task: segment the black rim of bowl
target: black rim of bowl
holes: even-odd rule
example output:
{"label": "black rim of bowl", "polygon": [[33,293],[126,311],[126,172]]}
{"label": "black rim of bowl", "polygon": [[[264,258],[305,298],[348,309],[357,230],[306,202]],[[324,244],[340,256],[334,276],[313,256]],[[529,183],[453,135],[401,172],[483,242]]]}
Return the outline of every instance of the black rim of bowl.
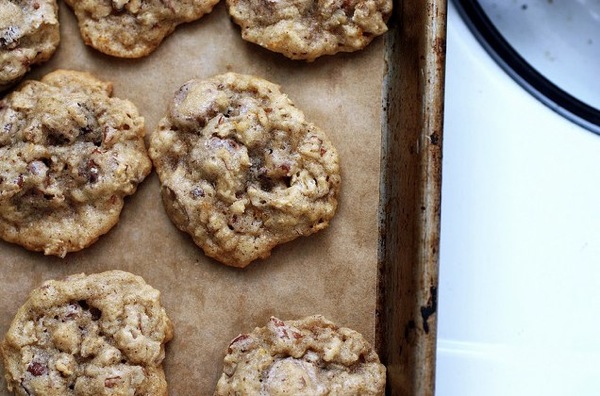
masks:
{"label": "black rim of bowl", "polygon": [[577,124],[595,133],[600,135],[600,111],[576,98],[554,84],[535,69],[507,42],[494,25],[476,0],[453,0],[459,13],[479,42],[507,74],[539,100],[556,112]]}

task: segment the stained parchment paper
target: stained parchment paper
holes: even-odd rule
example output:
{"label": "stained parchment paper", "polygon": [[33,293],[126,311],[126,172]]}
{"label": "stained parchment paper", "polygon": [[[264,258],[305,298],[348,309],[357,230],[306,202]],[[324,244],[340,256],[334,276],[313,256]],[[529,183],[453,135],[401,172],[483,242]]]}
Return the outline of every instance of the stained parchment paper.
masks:
{"label": "stained parchment paper", "polygon": [[[218,4],[212,13],[193,23],[179,26],[154,53],[142,59],[127,60],[106,56],[83,44],[72,11],[60,1],[61,44],[51,61],[33,70],[26,78],[36,78],[58,68],[90,71],[100,78],[114,82],[114,96],[132,100],[145,118],[148,137],[166,110],[166,106],[176,89],[191,78],[203,78],[229,71],[256,75],[281,85],[282,89],[310,120],[325,130],[340,153],[342,188],[338,210],[328,229],[277,247],[269,259],[256,261],[245,269],[230,268],[206,257],[188,236],[174,227],[163,210],[157,177],[153,172],[127,200],[118,225],[91,247],[62,259],[51,257],[0,241],[0,334],[4,336],[14,315],[31,290],[45,280],[61,278],[74,273],[93,273],[113,269],[125,270],[141,276],[150,284],[161,291],[161,300],[174,324],[176,336],[168,345],[164,365],[171,395],[211,395],[222,368],[222,360],[230,340],[239,334],[265,324],[272,314],[284,320],[319,313],[338,324],[360,331],[369,341],[374,342],[376,321],[378,224],[382,106],[382,83],[385,66],[383,38],[378,38],[361,52],[322,57],[313,63],[293,61],[242,40],[238,28],[229,20],[224,3]],[[0,384],[0,395],[8,394],[3,377]]]}

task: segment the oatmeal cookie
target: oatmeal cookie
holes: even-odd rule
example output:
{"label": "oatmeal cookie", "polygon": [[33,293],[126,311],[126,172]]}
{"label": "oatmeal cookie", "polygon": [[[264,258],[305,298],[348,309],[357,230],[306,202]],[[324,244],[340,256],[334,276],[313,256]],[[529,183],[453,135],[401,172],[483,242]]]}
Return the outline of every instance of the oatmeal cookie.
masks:
{"label": "oatmeal cookie", "polygon": [[18,80],[29,70],[31,66],[48,60],[53,54],[59,44],[60,38],[58,16],[58,9],[56,0],[0,0],[0,91],[5,90]]}
{"label": "oatmeal cookie", "polygon": [[277,85],[256,77],[230,73],[203,80],[190,80],[178,90],[169,106],[167,114],[151,137],[149,152],[157,170],[162,186],[162,197],[167,213],[178,228],[188,233],[207,255],[231,266],[244,267],[257,258],[265,258],[276,245],[314,233],[326,227],[335,213],[340,182],[338,155],[330,140],[317,126],[305,120],[304,114],[282,93]]}
{"label": "oatmeal cookie", "polygon": [[319,315],[315,315],[298,320],[282,321],[272,316],[266,327],[256,328],[252,333],[239,335],[230,343],[224,361],[223,373],[218,381],[214,396],[234,395],[295,395],[316,396],[323,395],[366,396],[384,395],[386,376],[386,369],[380,362],[376,353],[362,335],[353,330],[337,326]]}
{"label": "oatmeal cookie", "polygon": [[159,46],[163,39],[174,31],[177,25],[196,20],[210,12],[219,0],[66,0],[67,4],[73,9],[78,21],[80,32],[85,44],[90,46],[108,55],[125,58],[137,58],[145,56],[152,52]]}
{"label": "oatmeal cookie", "polygon": [[19,88],[0,101],[0,208],[0,238],[49,255],[65,256],[67,252],[80,250],[91,244],[117,223],[126,196],[134,193],[138,185],[151,170],[151,163],[144,144],[144,120],[130,101],[110,97],[113,85],[97,79],[88,73],[60,70],[47,75],[39,81],[26,81]]}
{"label": "oatmeal cookie", "polygon": [[352,52],[362,49],[376,37],[387,31],[387,22],[392,10],[392,0],[326,0],[322,1],[304,0],[227,0],[227,7],[232,20],[240,26],[243,39],[284,55],[292,59],[312,61],[323,55],[330,55],[340,52]]}
{"label": "oatmeal cookie", "polygon": [[91,275],[80,274],[71,276],[63,280],[50,280],[31,292],[27,301],[18,311],[0,347],[5,369],[8,389],[19,395],[143,395],[154,396],[167,394],[167,385],[162,367],[165,351],[165,343],[172,339],[173,331],[171,323],[159,301],[160,293],[146,283],[141,277],[122,271],[110,271]]}

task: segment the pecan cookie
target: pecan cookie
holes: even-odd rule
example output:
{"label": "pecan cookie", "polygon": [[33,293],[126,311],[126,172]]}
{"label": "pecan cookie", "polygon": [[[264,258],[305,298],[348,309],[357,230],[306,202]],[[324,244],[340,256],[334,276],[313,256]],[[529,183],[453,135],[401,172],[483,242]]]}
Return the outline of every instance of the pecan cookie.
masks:
{"label": "pecan cookie", "polygon": [[31,66],[48,60],[56,50],[60,40],[58,16],[58,9],[56,0],[0,0],[0,91],[4,90],[17,81],[29,70]]}
{"label": "pecan cookie", "polygon": [[31,292],[27,301],[18,311],[0,347],[5,369],[8,390],[20,395],[167,395],[167,385],[162,367],[166,344],[173,336],[172,325],[159,301],[160,293],[146,283],[141,277],[122,271],[109,271],[90,275],[81,274],[71,276],[63,280],[50,280]]}
{"label": "pecan cookie", "polygon": [[230,343],[224,361],[224,369],[216,387],[215,396],[236,395],[295,395],[316,396],[323,395],[366,396],[384,395],[386,376],[386,369],[380,362],[376,353],[362,335],[353,330],[337,326],[319,315],[315,315],[298,320],[282,321],[272,316],[266,327],[256,328],[252,333],[239,335]]}
{"label": "pecan cookie", "polygon": [[26,81],[19,88],[0,101],[0,216],[0,238],[49,255],[65,256],[67,252],[79,250],[91,244],[117,223],[126,196],[134,193],[138,185],[152,169],[144,143],[144,120],[130,101],[110,97],[113,85],[97,79],[88,73],[60,70],[47,75],[39,81]]}
{"label": "pecan cookie", "polygon": [[352,52],[362,49],[376,37],[388,31],[386,23],[392,11],[392,0],[330,0],[324,1],[302,0],[226,0],[231,19],[241,27],[242,38],[293,59],[312,61],[323,55],[329,55],[341,52]]}
{"label": "pecan cookie", "polygon": [[85,44],[90,46],[108,55],[125,58],[138,58],[148,55],[158,47],[164,38],[174,31],[177,25],[196,20],[210,12],[219,0],[66,0],[67,4],[73,9],[78,21],[80,32]]}
{"label": "pecan cookie", "polygon": [[306,236],[325,228],[335,213],[340,182],[338,155],[330,140],[317,126],[305,120],[304,114],[282,93],[277,85],[256,77],[231,73],[227,73],[204,81],[192,80],[183,85],[177,92],[158,128],[151,136],[149,152],[161,181],[163,202],[167,212],[177,227],[188,233],[207,255],[231,266],[244,267],[255,259],[268,257],[273,247],[301,236]]}

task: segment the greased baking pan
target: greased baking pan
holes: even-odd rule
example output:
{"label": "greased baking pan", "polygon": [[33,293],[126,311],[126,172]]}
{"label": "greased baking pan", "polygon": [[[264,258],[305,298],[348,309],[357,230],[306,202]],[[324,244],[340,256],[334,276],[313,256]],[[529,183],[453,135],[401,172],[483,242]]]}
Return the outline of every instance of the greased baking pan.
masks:
{"label": "greased baking pan", "polygon": [[[127,199],[118,225],[89,248],[61,259],[27,251],[18,246],[0,242],[0,332],[3,336],[19,306],[26,300],[29,291],[44,281],[77,273],[121,269],[141,276],[162,293],[161,299],[175,327],[175,337],[168,345],[165,369],[171,395],[212,395],[230,339],[265,323],[271,315],[287,320],[318,313],[339,324],[357,330],[375,345],[388,369],[388,394],[425,396],[434,392],[437,276],[439,237],[443,92],[445,55],[446,1],[397,1],[388,32],[360,52],[323,57],[312,63],[292,61],[241,40],[237,27],[230,22],[223,2],[204,18],[176,29],[154,53],[142,59],[128,60],[109,57],[83,46],[72,11],[60,2],[61,46],[49,62],[35,69],[26,77],[35,78],[58,68],[88,71],[114,84],[114,95],[132,100],[146,120],[147,135],[151,135],[175,90],[190,78],[204,78],[228,71],[257,75],[278,84],[310,120],[325,130],[340,153],[342,180],[342,191],[337,214],[328,229],[275,248],[271,257],[254,263],[242,270],[225,266],[205,257],[188,236],[174,228],[162,208],[157,177],[153,172],[139,187],[137,193]],[[2,377],[0,394],[8,394]]]}
{"label": "greased baking pan", "polygon": [[379,317],[377,327],[377,345],[382,359],[388,367],[387,391],[394,395],[434,395],[435,376],[437,299],[441,199],[441,171],[447,1],[428,1],[401,1],[396,4],[395,16],[397,23],[386,40],[388,63],[385,94],[385,117],[383,139],[382,173]]}

